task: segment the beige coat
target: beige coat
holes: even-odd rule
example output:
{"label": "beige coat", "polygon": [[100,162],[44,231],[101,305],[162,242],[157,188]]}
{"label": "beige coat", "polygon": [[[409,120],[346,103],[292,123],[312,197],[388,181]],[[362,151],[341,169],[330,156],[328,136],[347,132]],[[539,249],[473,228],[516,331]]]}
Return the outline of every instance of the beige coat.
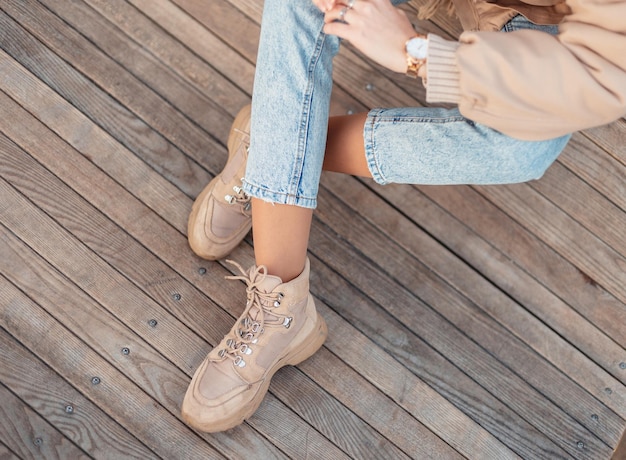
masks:
{"label": "beige coat", "polygon": [[[532,140],[540,140],[611,122],[626,114],[626,0],[567,0],[561,3],[554,0],[496,0],[490,3],[483,0],[453,0],[456,11],[465,31],[460,37],[460,44],[455,52],[459,83],[458,98],[459,109],[464,116],[517,138]],[[504,34],[495,31],[519,11],[533,22],[545,24],[559,24],[559,34],[555,36],[532,30],[526,30]]]}

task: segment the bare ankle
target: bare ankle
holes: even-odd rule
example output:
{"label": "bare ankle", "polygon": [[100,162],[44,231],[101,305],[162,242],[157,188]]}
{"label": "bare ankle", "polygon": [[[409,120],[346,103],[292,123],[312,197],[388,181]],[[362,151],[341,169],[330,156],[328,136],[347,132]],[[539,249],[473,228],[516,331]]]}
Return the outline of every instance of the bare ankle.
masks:
{"label": "bare ankle", "polygon": [[301,261],[277,260],[269,260],[265,262],[261,260],[257,260],[257,265],[264,265],[267,269],[267,273],[270,275],[279,277],[284,283],[288,282],[298,277],[304,269],[305,265],[305,261],[299,262]]}

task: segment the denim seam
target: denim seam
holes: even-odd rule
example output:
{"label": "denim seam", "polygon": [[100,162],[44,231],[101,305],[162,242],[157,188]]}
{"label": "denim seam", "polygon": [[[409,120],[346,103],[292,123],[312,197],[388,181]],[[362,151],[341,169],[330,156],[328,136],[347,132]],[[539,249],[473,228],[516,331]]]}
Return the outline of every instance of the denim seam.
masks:
{"label": "denim seam", "polygon": [[[244,180],[244,191],[250,196],[269,202],[277,204],[294,204],[302,207],[315,209],[317,205],[316,197],[307,197],[299,195],[298,196],[290,193],[279,192],[273,191],[261,186],[252,183],[245,179]],[[283,200],[276,198],[280,196],[285,198]]]}
{"label": "denim seam", "polygon": [[375,125],[378,115],[383,109],[373,109],[368,114],[363,133],[365,152],[368,168],[375,182],[382,184],[387,183],[386,179],[382,173],[376,152],[375,141]]}
{"label": "denim seam", "polygon": [[[312,100],[315,88],[315,73],[325,42],[326,35],[320,29],[314,51],[310,57],[307,76],[307,86],[304,95],[302,106],[302,117],[300,122],[298,138],[298,144],[288,193],[282,195],[287,197],[287,204],[295,204],[300,205],[299,189],[301,184],[305,158],[307,152],[308,138],[309,133],[308,129],[311,110]],[[302,201],[310,199],[302,197]]]}

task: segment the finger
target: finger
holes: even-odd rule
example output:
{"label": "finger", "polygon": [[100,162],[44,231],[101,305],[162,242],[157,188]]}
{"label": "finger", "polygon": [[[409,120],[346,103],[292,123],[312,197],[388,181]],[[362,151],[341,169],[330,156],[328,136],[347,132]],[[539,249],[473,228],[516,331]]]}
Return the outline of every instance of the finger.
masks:
{"label": "finger", "polygon": [[350,12],[350,8],[343,4],[336,4],[332,9],[328,10],[325,14],[324,22],[328,24],[335,21],[346,21],[346,17]]}
{"label": "finger", "polygon": [[313,2],[322,12],[326,12],[333,8],[336,4],[338,2],[335,0],[313,0]]}
{"label": "finger", "polygon": [[345,40],[350,41],[351,31],[349,24],[344,23],[336,21],[325,24],[323,30],[325,34],[330,35],[334,35],[340,38]]}

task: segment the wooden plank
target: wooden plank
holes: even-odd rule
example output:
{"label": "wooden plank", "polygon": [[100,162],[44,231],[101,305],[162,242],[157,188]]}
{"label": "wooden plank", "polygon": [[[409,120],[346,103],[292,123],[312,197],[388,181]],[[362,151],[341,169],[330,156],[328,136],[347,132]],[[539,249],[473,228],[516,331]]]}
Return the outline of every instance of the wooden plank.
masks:
{"label": "wooden plank", "polygon": [[[420,232],[412,224],[407,222],[403,223],[401,217],[392,212],[388,212],[380,207],[380,203],[377,204],[376,199],[365,195],[363,190],[354,190],[350,196],[345,196],[346,202],[352,204],[369,219],[382,228],[386,228],[388,232],[394,232],[397,238],[401,233],[406,235],[401,243],[409,247],[413,246],[415,255],[426,261],[430,267],[449,276],[442,268],[448,265],[459,265],[451,258],[445,258],[438,263],[434,257],[441,257],[440,253],[429,240],[420,237]],[[371,256],[372,260],[383,261],[387,259],[391,261],[387,269],[401,280],[405,278],[410,279],[415,276],[409,269],[403,267],[395,268],[406,257],[399,254],[394,256],[394,250],[387,250],[385,256],[381,253]],[[359,241],[366,241],[359,246],[367,253],[372,253],[373,249],[368,250],[367,245],[371,246],[371,238],[365,238],[360,232],[366,223],[360,223],[359,218],[355,216],[355,222],[350,222],[349,228],[340,229],[340,235],[357,245]],[[418,204],[417,209],[422,209],[421,203],[415,201],[413,195],[407,195],[405,191],[399,188],[403,195],[411,204]],[[480,279],[466,271],[465,276],[470,277],[467,284],[480,283]],[[497,293],[495,290],[491,295],[484,293],[484,283],[482,283],[485,300]],[[327,221],[337,222],[339,220],[326,216]],[[345,185],[347,181],[338,179],[337,184]],[[397,272],[401,270],[409,270],[405,276]],[[345,186],[342,191],[343,194],[349,188]],[[386,241],[378,235],[377,240]],[[481,298],[477,289],[477,300]],[[359,201],[360,196],[366,197]],[[434,214],[430,217],[437,218]],[[462,271],[457,277],[461,277]],[[424,216],[420,216],[424,221]]]}
{"label": "wooden plank", "polygon": [[220,38],[230,49],[234,50],[251,62],[255,63],[258,44],[259,27],[255,24],[249,18],[226,1],[214,2],[200,2],[193,0],[173,0],[171,1],[187,14],[203,25],[207,29]]}
{"label": "wooden plank", "polygon": [[581,135],[574,135],[567,148],[559,157],[559,161],[609,199],[623,211],[626,211],[626,156],[623,152],[624,145],[622,132],[626,129],[626,122],[619,120],[605,129],[619,131],[619,135],[611,141],[610,150],[603,150],[598,148]]}
{"label": "wooden plank", "polygon": [[[36,410],[38,415],[44,419],[86,452],[97,457],[112,457],[155,458],[155,454],[93,403],[74,388],[61,376],[55,373],[47,364],[36,357],[28,350],[11,338],[2,348],[4,352],[0,357],[3,363],[2,382],[14,393]],[[73,406],[71,414],[65,409],[69,405]]]}
{"label": "wooden plank", "polygon": [[[486,316],[472,304],[466,302],[448,289],[442,289],[432,284],[428,270],[424,273],[413,268],[420,263],[415,260],[409,262],[406,256],[391,250],[393,243],[382,243],[387,256],[373,250],[382,239],[380,235],[369,236],[362,230],[368,226],[350,212],[342,210],[343,219],[353,227],[351,242],[369,256],[367,260],[353,253],[348,259],[341,247],[334,243],[332,233],[321,246],[312,234],[312,251],[337,272],[346,272],[351,263],[360,268],[351,274],[351,282],[424,340],[428,342],[460,368],[541,431],[548,434],[559,446],[573,454],[580,454],[575,447],[578,441],[589,442],[590,449],[600,454],[606,451],[606,446],[595,438],[594,433],[610,442],[623,427],[623,421],[592,398],[564,375],[557,372]],[[418,294],[432,305],[437,305],[438,314],[427,308],[414,294],[410,294],[396,281],[376,272],[373,259],[382,264],[386,257],[393,265],[384,267],[395,275],[401,270],[406,270],[406,275],[399,278],[411,279],[414,286],[419,286]],[[590,423],[589,410],[602,412],[613,428],[608,429]],[[367,325],[367,335],[375,336],[383,333],[368,314],[359,320]],[[331,302],[339,309],[352,304],[340,297]],[[458,333],[447,321],[442,321],[441,314],[463,331]],[[557,406],[541,394],[549,394],[550,399],[559,402]],[[334,298],[344,293],[333,289]],[[576,404],[567,398],[576,394]],[[486,353],[492,353],[503,362],[496,360]],[[473,340],[469,340],[464,334],[469,334]],[[575,420],[568,414],[577,414]],[[533,386],[541,389],[540,394]]]}
{"label": "wooden plank", "polygon": [[[3,9],[16,17],[14,21],[5,14],[0,15],[2,47],[17,60],[70,101],[83,109],[79,103],[74,101],[75,97],[82,98],[91,92],[72,91],[66,94],[61,90],[63,84],[75,89],[76,80],[89,86],[94,82],[110,95],[127,107],[131,107],[136,116],[126,121],[125,127],[134,126],[134,118],[138,117],[157,131],[169,142],[173,143],[187,155],[210,170],[217,170],[218,164],[212,155],[205,155],[206,151],[220,151],[223,147],[212,137],[146,86],[97,49],[90,42],[68,27],[57,17],[47,10],[38,2],[14,2],[10,0]],[[69,61],[91,81],[87,80],[75,71],[63,64],[63,60]],[[49,47],[63,59],[60,60],[42,45]],[[55,78],[47,78],[47,72],[56,73]],[[72,77],[64,76],[63,72],[69,72]],[[33,36],[42,41],[33,40]],[[31,58],[37,55],[37,61]]]}
{"label": "wooden plank", "polygon": [[206,28],[180,8],[168,0],[129,0],[133,5],[188,48],[223,74],[228,76],[228,79],[237,85],[251,96],[255,69],[251,62],[235,52],[216,35]]}
{"label": "wooden plank", "polygon": [[[555,258],[549,249],[536,244],[525,232],[466,187],[420,188],[429,196],[462,221],[456,221],[417,191],[400,187],[387,187],[380,191],[386,199],[411,204],[399,206],[414,222],[420,222],[433,235],[437,235],[445,245],[478,268],[489,279],[561,334],[623,383],[623,371],[618,367],[624,350],[557,297],[544,288],[527,273],[543,262]],[[408,222],[402,245],[430,266],[510,329],[534,348],[567,374],[574,362],[577,369],[586,369],[586,372],[577,372],[574,378],[597,397],[610,404],[617,402],[604,391],[612,379],[605,380],[605,373],[597,372],[596,365],[572,352],[571,346],[559,344],[562,340],[528,314],[517,310],[512,301],[494,290],[489,296],[485,291],[487,282],[471,273],[455,273],[457,261],[444,259],[428,241],[419,240]],[[393,228],[394,216],[375,216],[363,210],[369,219],[389,233],[399,234],[399,230]],[[610,297],[590,289],[583,301],[588,301],[587,308],[604,301],[610,307]],[[618,322],[623,310],[619,303],[614,302],[615,309],[597,314],[606,317],[606,323]],[[553,272],[544,274],[550,282],[567,282],[567,267],[561,263],[557,278]],[[478,236],[464,226],[463,222],[478,232]],[[527,264],[526,271],[520,270],[517,264]],[[359,195],[355,192],[352,200],[359,200]],[[623,406],[620,402],[616,407],[623,412]],[[499,247],[503,254],[495,250],[493,246]],[[618,330],[619,326],[613,325],[611,330]],[[360,209],[368,209],[361,203]],[[569,288],[579,290],[575,285]]]}
{"label": "wooden plank", "polygon": [[[552,441],[502,402],[498,393],[489,393],[440,353],[446,350],[435,349],[412,330],[391,316],[363,294],[356,292],[350,282],[341,278],[321,261],[314,263],[313,279],[317,287],[315,293],[336,310],[333,315],[339,314],[382,349],[393,356],[403,366],[401,371],[394,369],[395,382],[392,386],[383,378],[368,373],[367,377],[384,388],[386,393],[411,413],[421,414],[424,409],[412,403],[412,391],[406,390],[414,386],[407,374],[414,374],[478,424],[523,458],[564,458],[568,455]],[[467,430],[458,428],[458,421],[448,422],[454,438],[463,439]],[[464,444],[468,444],[469,458],[483,458],[470,446],[476,441],[465,439]],[[347,351],[345,359],[357,366]],[[324,243],[324,239],[316,238],[315,243]],[[349,269],[345,272],[351,275],[353,270]],[[364,342],[363,347],[370,346]]]}
{"label": "wooden plank", "polygon": [[[343,437],[364,443],[360,458],[374,457],[382,458],[387,456],[374,441],[374,437],[363,441],[353,432],[353,428],[338,417],[329,417],[328,414],[340,411],[340,405],[347,406],[372,427],[411,458],[434,458],[459,459],[464,457],[445,443],[424,425],[415,419],[413,415],[401,407],[386,394],[377,389],[354,369],[344,364],[337,365],[338,358],[330,351],[325,346],[310,359],[299,365],[300,369],[312,378],[308,385],[318,385],[337,398],[331,404],[322,406],[315,405],[309,398],[302,398],[299,393],[287,390],[297,381],[293,368],[284,369],[285,378],[273,382],[274,386],[284,387],[282,393],[291,397],[286,402],[296,413],[306,414],[321,421],[321,425],[326,427],[324,433],[338,444]],[[316,302],[318,311],[325,311],[323,306]],[[471,445],[477,444],[472,440]]]}
{"label": "wooden plank", "polygon": [[[181,194],[179,189],[160,175],[160,171],[150,174],[144,174],[145,163],[94,123],[89,118],[47,87],[8,55],[0,51],[0,80],[3,90],[28,111],[35,114],[40,121],[62,138],[93,163],[119,182],[136,197],[152,209],[156,209],[168,222],[175,222],[178,229],[184,231],[191,204],[189,198]],[[36,151],[40,150],[37,141],[37,130],[26,116],[23,127],[9,126],[2,127],[7,133],[13,132],[15,137],[22,131],[23,144],[28,149]],[[176,174],[178,185],[186,179],[196,178],[194,188],[201,189],[206,183],[200,181],[211,177],[197,172],[201,169],[188,164],[184,173]],[[98,169],[87,165],[86,180],[94,174],[99,174]],[[93,87],[82,96],[88,99],[94,89]],[[58,168],[63,168],[64,164],[54,161]],[[175,162],[177,155],[167,154]],[[60,148],[66,148],[64,142],[59,142]],[[18,117],[23,112],[19,109],[15,112]],[[11,100],[2,95],[9,105]],[[8,110],[3,113],[10,116]]]}
{"label": "wooden plank", "polygon": [[[23,458],[38,458],[43,457],[53,459],[73,458],[78,459],[90,458],[81,450],[9,390],[4,383],[0,383],[0,431],[0,440],[7,443],[13,452],[17,453]],[[10,338],[4,329],[0,329],[0,341],[2,345],[3,354],[8,353],[11,348],[19,348],[20,346]],[[30,386],[29,376],[21,376],[19,384],[23,386]],[[1,371],[4,375],[10,366],[3,366]],[[9,380],[2,375],[2,382]],[[0,450],[0,458],[4,458]]]}
{"label": "wooden plank", "polygon": [[604,149],[610,155],[622,164],[626,166],[626,147],[623,140],[626,138],[626,119],[622,118],[611,124],[585,130],[582,134]]}
{"label": "wooden plank", "polygon": [[8,447],[0,441],[0,457],[4,460],[19,460],[19,458],[14,452],[10,451]]}
{"label": "wooden plank", "polygon": [[[158,456],[171,458],[179,456],[201,456],[209,458],[223,458],[218,452],[197,436],[187,434],[190,430],[160,405],[141,391],[121,373],[108,364],[105,360],[83,344],[79,339],[18,290],[3,277],[0,281],[0,294],[2,310],[0,317],[0,326],[11,331],[12,335],[58,373],[63,375],[75,388],[117,421],[144,444],[150,446]],[[99,378],[98,384],[92,383],[95,376]],[[44,335],[48,340],[40,340]],[[178,442],[184,438],[185,443]]]}
{"label": "wooden plank", "polygon": [[624,257],[621,256],[557,207],[530,190],[529,186],[525,184],[497,188],[477,187],[478,191],[517,221],[522,222],[526,229],[540,238],[584,273],[593,275],[592,280],[604,288],[622,302],[626,302],[626,274]]}
{"label": "wooden plank", "polygon": [[[616,367],[619,353],[615,353],[615,345],[606,342],[605,333],[622,347],[626,346],[626,332],[620,326],[625,319],[623,303],[611,295],[553,250],[548,245],[526,231],[521,224],[507,216],[493,204],[485,200],[470,187],[421,187],[419,192],[409,194],[411,200],[425,211],[417,212],[407,207],[402,210],[418,220],[431,234],[438,235],[448,247],[474,263],[484,275],[502,288],[558,332],[571,339],[584,352],[617,378]],[[597,327],[601,332],[588,327],[575,328],[577,312]],[[422,194],[439,205],[441,210],[423,198]],[[532,282],[536,288],[527,289]],[[522,283],[519,277],[529,280]],[[449,228],[455,228],[454,232],[445,230]],[[385,189],[385,193],[394,189]]]}
{"label": "wooden plank", "polygon": [[249,96],[205,62],[199,59],[181,43],[171,37],[129,3],[118,0],[105,1],[89,0],[82,2],[73,2],[66,0],[43,0],[44,4],[77,31],[89,39],[101,50],[121,65],[128,72],[134,75],[180,111],[204,128],[227,133],[230,127],[230,118],[235,116],[241,107],[248,103]]}
{"label": "wooden plank", "polygon": [[[493,246],[506,256],[502,263],[509,267],[518,266],[524,271],[501,267],[496,258],[493,263],[483,264],[482,272],[534,312],[548,324],[559,332],[565,328],[564,334],[576,341],[581,350],[603,365],[605,369],[615,375],[615,364],[619,362],[619,352],[606,355],[603,343],[610,349],[615,349],[615,345],[608,344],[600,332],[589,327],[579,328],[585,324],[575,319],[577,312],[609,336],[623,348],[626,344],[626,332],[619,326],[626,320],[623,304],[599,285],[553,250],[548,245],[529,233],[518,223],[478,195],[469,187],[455,188],[421,188],[424,193],[471,229],[464,238],[454,232],[446,232],[443,238],[458,251],[466,253],[466,257],[475,252],[472,244],[466,244],[475,240],[475,232],[490,243],[484,249],[490,252],[489,246]],[[512,289],[506,286],[515,286],[515,280],[504,276],[512,270],[524,277],[532,276],[546,288],[530,289]],[[445,228],[443,224],[428,221],[425,225],[432,233]],[[462,225],[448,218],[453,227],[462,229]],[[561,301],[552,297],[547,290],[553,292]]]}
{"label": "wooden plank", "polygon": [[594,235],[605,243],[623,259],[626,258],[626,237],[623,231],[626,227],[626,213],[593,188],[560,164],[556,162],[547,172],[542,180],[530,182],[530,186],[538,191],[560,209]]}
{"label": "wooden plank", "polygon": [[[29,89],[37,89],[28,83],[33,77],[20,66],[9,54],[16,56],[40,78],[54,89],[58,94],[46,87],[46,91],[57,96],[45,110],[41,110],[45,118],[55,121],[57,102],[63,104],[63,97],[87,115],[82,118],[95,120],[106,130],[118,138],[126,148],[134,152],[142,152],[142,159],[188,194],[195,196],[210,179],[212,175],[201,169],[193,166],[194,162],[184,155],[172,144],[126,108],[121,105],[89,80],[43,46],[4,14],[0,12],[0,42],[7,53],[2,52],[0,60],[4,68],[11,67],[20,68],[20,72],[9,72],[1,74],[3,88],[10,88],[17,94],[28,100],[35,101],[36,97],[30,97]],[[93,123],[86,124],[66,119],[53,124],[73,133],[69,138],[76,147],[89,153],[89,148],[97,148],[97,144],[90,144],[101,130],[93,127]],[[207,148],[211,148],[210,139],[207,143]],[[184,180],[176,181],[181,176]]]}

